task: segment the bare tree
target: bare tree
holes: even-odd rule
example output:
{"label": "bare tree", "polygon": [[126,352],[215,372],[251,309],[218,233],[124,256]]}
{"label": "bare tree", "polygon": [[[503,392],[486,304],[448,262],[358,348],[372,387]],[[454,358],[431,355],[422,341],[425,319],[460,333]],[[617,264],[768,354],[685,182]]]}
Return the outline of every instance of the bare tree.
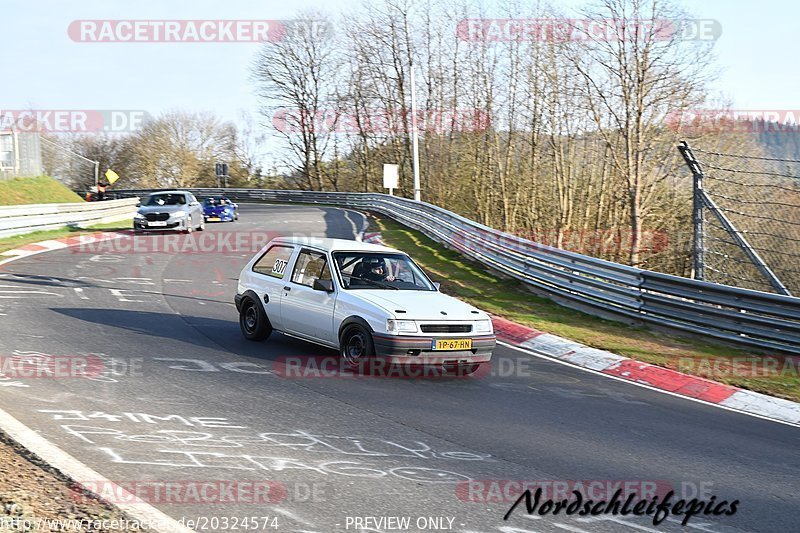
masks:
{"label": "bare tree", "polygon": [[334,35],[330,21],[318,12],[306,12],[287,24],[282,39],[264,44],[253,66],[253,76],[259,88],[259,94],[264,100],[261,111],[272,123],[295,157],[289,163],[294,170],[301,175],[307,189],[322,190],[326,184],[324,165],[330,128],[323,123],[330,115],[337,75],[337,64]]}
{"label": "bare tree", "polygon": [[668,176],[662,163],[666,149],[673,150],[664,121],[670,114],[698,104],[704,100],[710,71],[709,67],[710,56],[707,47],[683,41],[681,31],[672,31],[672,25],[685,18],[682,12],[668,0],[603,0],[598,8],[585,11],[586,17],[605,30],[605,37],[598,37],[585,26],[574,28],[575,34],[582,36],[569,55],[577,73],[582,80],[582,92],[585,108],[594,121],[596,133],[603,138],[614,168],[625,179],[631,237],[628,258],[631,265],[639,265],[643,224],[648,202],[652,199],[657,184]]}

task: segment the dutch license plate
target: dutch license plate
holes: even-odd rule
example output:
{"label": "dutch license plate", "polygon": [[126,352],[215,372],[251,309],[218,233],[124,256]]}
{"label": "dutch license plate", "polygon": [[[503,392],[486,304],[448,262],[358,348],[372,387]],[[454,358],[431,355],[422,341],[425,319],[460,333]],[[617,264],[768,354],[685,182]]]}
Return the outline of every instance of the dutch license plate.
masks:
{"label": "dutch license plate", "polygon": [[219,217],[208,217],[207,221],[221,221],[221,218]]}
{"label": "dutch license plate", "polygon": [[166,226],[168,222],[164,221],[154,221],[147,224],[150,226]]}
{"label": "dutch license plate", "polygon": [[432,343],[432,350],[441,351],[466,350],[472,350],[472,339],[435,339]]}

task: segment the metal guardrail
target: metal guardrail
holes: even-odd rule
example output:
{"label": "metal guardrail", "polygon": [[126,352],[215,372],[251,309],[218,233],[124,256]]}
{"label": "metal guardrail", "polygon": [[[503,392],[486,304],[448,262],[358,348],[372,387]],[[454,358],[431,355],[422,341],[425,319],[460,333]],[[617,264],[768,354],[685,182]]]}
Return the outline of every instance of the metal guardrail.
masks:
{"label": "metal guardrail", "polygon": [[[659,325],[759,348],[797,354],[800,350],[800,298],[767,293],[689,279],[630,267],[537,243],[488,227],[431,204],[377,193],[351,193],[242,189],[188,189],[197,196],[224,194],[236,201],[296,202],[324,204],[378,212],[420,231],[435,240],[503,274],[519,279],[537,290],[603,313],[611,313]],[[153,190],[115,191],[118,195],[146,195]]]}
{"label": "metal guardrail", "polygon": [[132,217],[136,209],[136,200],[129,198],[124,199],[84,203],[43,204],[6,206],[0,206],[0,237],[17,235],[37,231],[61,228],[65,226],[85,226]]}

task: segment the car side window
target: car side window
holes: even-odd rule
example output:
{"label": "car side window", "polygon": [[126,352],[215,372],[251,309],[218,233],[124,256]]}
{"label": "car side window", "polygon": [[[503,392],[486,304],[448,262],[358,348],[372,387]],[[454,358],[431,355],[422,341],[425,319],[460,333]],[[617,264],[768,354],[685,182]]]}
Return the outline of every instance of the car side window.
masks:
{"label": "car side window", "polygon": [[330,270],[324,253],[307,250],[303,250],[299,255],[292,274],[292,282],[311,287],[316,279],[331,280]]}
{"label": "car side window", "polygon": [[269,248],[265,254],[253,265],[252,269],[254,272],[281,279],[284,277],[285,271],[294,248],[290,246],[276,245]]}

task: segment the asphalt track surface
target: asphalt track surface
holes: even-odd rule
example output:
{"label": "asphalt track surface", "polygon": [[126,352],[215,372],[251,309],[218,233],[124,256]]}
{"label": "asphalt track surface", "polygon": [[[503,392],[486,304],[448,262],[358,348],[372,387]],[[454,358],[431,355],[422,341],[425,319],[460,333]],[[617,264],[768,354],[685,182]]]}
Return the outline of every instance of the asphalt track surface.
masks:
{"label": "asphalt track surface", "polygon": [[[59,447],[113,481],[142,486],[178,483],[171,497],[148,491],[150,503],[176,519],[228,519],[228,528],[206,521],[197,530],[224,531],[243,517],[271,517],[264,531],[291,531],[398,531],[382,524],[355,522],[355,517],[409,517],[411,531],[505,532],[596,531],[798,531],[796,513],[800,505],[800,430],[627,384],[505,347],[497,348],[491,373],[467,378],[411,379],[283,376],[283,357],[336,356],[335,352],[279,334],[260,344],[242,338],[233,301],[239,271],[253,253],[249,239],[295,234],[350,238],[364,226],[361,214],[336,209],[301,206],[243,205],[239,223],[209,224],[205,233],[222,243],[196,253],[162,250],[166,235],[139,237],[140,249],[128,250],[121,243],[70,248],[27,257],[0,267],[0,353],[3,357],[92,356],[104,362],[100,373],[85,377],[26,378],[15,376],[0,378],[0,406]],[[735,516],[694,516],[685,529],[672,517],[655,527],[649,517],[528,516],[519,507],[506,522],[502,518],[514,500],[474,489],[509,487],[513,480],[551,482],[625,481],[673,487],[679,495],[741,501]],[[238,483],[244,492],[232,501],[201,501],[190,491],[210,479]],[[269,502],[249,503],[247,481],[270,483]],[[224,243],[225,235],[243,234],[239,246]],[[464,480],[488,482],[464,493]],[[420,521],[443,516],[440,529]]]}

